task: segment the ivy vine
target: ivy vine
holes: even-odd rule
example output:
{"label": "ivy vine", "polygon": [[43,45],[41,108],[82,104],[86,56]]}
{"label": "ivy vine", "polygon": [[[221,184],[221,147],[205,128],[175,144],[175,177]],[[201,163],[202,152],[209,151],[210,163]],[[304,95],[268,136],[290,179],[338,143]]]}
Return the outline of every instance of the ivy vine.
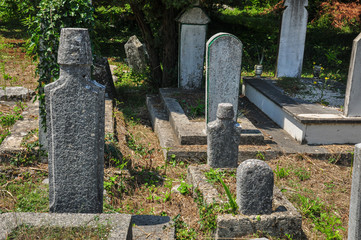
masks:
{"label": "ivy vine", "polygon": [[94,20],[93,15],[94,9],[90,1],[82,0],[43,0],[40,2],[38,12],[32,21],[28,23],[31,36],[27,45],[27,51],[33,56],[34,60],[39,60],[39,64],[37,66],[36,73],[39,77],[36,97],[39,101],[39,114],[41,118],[41,124],[46,132],[46,114],[44,88],[45,85],[51,83],[59,77],[59,66],[57,63],[57,53],[59,44],[59,40],[61,28],[77,27],[78,28],[88,28],[92,40],[93,38]]}

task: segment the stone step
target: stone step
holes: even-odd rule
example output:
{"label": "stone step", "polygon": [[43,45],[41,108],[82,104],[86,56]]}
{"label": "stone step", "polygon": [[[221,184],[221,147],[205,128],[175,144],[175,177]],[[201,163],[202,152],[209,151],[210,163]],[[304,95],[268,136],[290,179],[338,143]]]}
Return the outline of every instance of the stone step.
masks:
{"label": "stone step", "polygon": [[361,117],[345,117],[342,112],[335,109],[311,103],[297,101],[285,95],[278,89],[274,85],[271,79],[243,78],[244,88],[244,95],[270,118],[288,133],[294,139],[301,143],[314,144],[354,144],[360,142],[361,126]]}
{"label": "stone step", "polygon": [[[204,121],[200,122],[195,122],[189,120],[181,106],[174,96],[183,94],[185,90],[168,88],[160,89],[160,99],[162,100],[165,110],[168,115],[169,122],[177,138],[180,145],[207,145],[206,124]],[[240,145],[251,144],[264,144],[264,138],[262,132],[257,129],[244,115],[240,115],[237,120],[242,126],[241,139]],[[199,92],[194,92],[195,95]],[[186,91],[189,93],[189,90]]]}

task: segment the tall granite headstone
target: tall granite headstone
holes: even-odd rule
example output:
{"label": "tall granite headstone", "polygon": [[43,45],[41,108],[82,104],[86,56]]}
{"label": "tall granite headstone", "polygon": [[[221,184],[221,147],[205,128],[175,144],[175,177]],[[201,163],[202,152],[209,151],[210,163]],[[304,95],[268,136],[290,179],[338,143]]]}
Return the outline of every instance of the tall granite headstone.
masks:
{"label": "tall granite headstone", "polygon": [[351,193],[350,206],[349,213],[348,236],[348,240],[357,240],[361,239],[361,143],[355,145],[354,159],[353,163]]}
{"label": "tall granite headstone", "polygon": [[104,146],[104,95],[105,87],[90,79],[91,73],[92,58],[89,34],[86,28],[62,28],[61,33],[58,54],[58,62],[60,66],[60,76],[58,80],[45,86],[47,121],[47,132],[49,157],[49,190],[50,212],[63,213],[101,213],[103,204]]}
{"label": "tall granite headstone", "polygon": [[127,42],[124,46],[125,51],[128,63],[128,65],[132,70],[137,72],[141,72],[145,70],[147,65],[146,62],[146,54],[145,47],[139,40],[135,35],[134,35],[129,38]]}
{"label": "tall granite headstone", "polygon": [[284,4],[286,8],[283,13],[281,30],[280,33],[280,38],[278,55],[276,77],[294,77],[298,78],[301,77],[304,53],[305,44],[307,27],[307,23],[308,13],[305,7],[308,6],[308,0],[286,0]]}
{"label": "tall granite headstone", "polygon": [[361,33],[353,40],[353,45],[350,63],[349,69],[348,78],[346,89],[345,100],[344,113],[346,117],[361,117],[361,59]]}
{"label": "tall granite headstone", "polygon": [[220,103],[218,106],[217,115],[217,119],[214,121],[207,124],[207,161],[208,165],[214,168],[236,168],[238,165],[238,148],[240,141],[241,128],[239,124],[233,120],[234,112],[232,104],[228,103]]}
{"label": "tall granite headstone", "polygon": [[274,183],[274,175],[272,170],[266,162],[256,159],[250,159],[243,162],[238,166],[237,171],[237,182],[236,189],[237,197],[236,201],[239,207],[239,211],[243,214],[248,215],[252,215],[271,214],[272,212],[273,191]]}
{"label": "tall granite headstone", "polygon": [[241,73],[242,49],[242,44],[240,40],[232,34],[224,33],[218,33],[213,36],[207,41],[206,48],[206,120],[206,124],[215,120],[218,106],[219,103],[231,103],[234,108],[234,122],[237,118],[237,114]]}
{"label": "tall granite headstone", "polygon": [[197,89],[201,88],[202,84],[204,65],[204,59],[206,39],[207,24],[211,21],[210,20],[200,7],[193,7],[184,12],[177,20],[180,24],[179,28],[180,34],[178,72],[178,87],[185,89]]}

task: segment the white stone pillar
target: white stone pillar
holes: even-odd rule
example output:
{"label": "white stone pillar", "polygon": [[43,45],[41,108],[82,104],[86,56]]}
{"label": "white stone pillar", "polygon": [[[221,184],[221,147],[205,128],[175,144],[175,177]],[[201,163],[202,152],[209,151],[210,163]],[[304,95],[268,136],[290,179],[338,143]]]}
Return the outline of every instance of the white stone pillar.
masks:
{"label": "white stone pillar", "polygon": [[179,23],[179,50],[178,73],[178,87],[185,89],[197,89],[201,88],[202,84],[204,64],[204,59],[206,39],[207,24],[211,21],[210,20],[200,7],[193,7],[184,12],[177,20]]}
{"label": "white stone pillar", "polygon": [[350,63],[346,90],[345,99],[344,113],[346,117],[361,117],[361,73],[361,33],[353,40],[353,45]]}
{"label": "white stone pillar", "polygon": [[298,78],[301,77],[304,53],[305,44],[307,27],[307,23],[308,13],[305,6],[308,6],[308,0],[286,0],[284,5],[286,8],[283,14],[280,38],[278,55],[276,77],[294,77]]}

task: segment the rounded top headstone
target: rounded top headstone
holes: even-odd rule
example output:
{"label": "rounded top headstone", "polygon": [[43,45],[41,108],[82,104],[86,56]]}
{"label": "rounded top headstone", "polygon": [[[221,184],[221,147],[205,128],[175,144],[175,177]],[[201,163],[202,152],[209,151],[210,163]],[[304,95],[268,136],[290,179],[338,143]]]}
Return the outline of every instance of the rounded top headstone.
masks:
{"label": "rounded top headstone", "polygon": [[222,119],[233,119],[234,115],[233,106],[231,103],[221,103],[219,104],[218,105],[217,114],[217,118]]}
{"label": "rounded top headstone", "polygon": [[61,31],[59,44],[58,55],[58,64],[63,65],[92,65],[92,57],[90,39],[88,29],[84,28],[62,28]]}
{"label": "rounded top headstone", "polygon": [[247,170],[249,170],[257,168],[257,169],[261,168],[268,171],[273,174],[273,172],[269,165],[264,161],[257,159],[249,159],[245,161],[244,161],[239,165],[238,169],[242,170],[244,172],[251,172]]}

